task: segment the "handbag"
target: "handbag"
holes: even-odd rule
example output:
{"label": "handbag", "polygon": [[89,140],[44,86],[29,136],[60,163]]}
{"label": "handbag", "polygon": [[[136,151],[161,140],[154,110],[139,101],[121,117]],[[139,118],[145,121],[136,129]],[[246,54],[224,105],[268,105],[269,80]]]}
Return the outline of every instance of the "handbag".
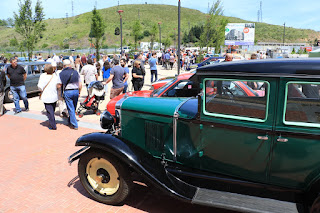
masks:
{"label": "handbag", "polygon": [[47,84],[39,94],[39,99],[41,99],[42,94],[51,81],[53,78],[53,73],[52,76],[50,80]]}

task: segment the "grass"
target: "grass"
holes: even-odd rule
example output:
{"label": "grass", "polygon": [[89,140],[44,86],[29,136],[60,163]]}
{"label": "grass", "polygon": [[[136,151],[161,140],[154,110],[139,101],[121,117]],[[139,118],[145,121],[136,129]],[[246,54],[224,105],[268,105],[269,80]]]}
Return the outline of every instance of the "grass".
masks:
{"label": "grass", "polygon": [[[173,34],[178,25],[177,16],[177,6],[162,5],[142,4],[140,5],[121,5],[120,9],[125,11],[122,13],[123,21],[123,38],[129,43],[133,43],[133,38],[131,35],[131,31],[134,21],[140,17],[140,21],[142,25],[142,31],[146,30],[150,30],[152,25],[162,22],[161,26],[162,40]],[[66,18],[56,19],[49,19],[45,21],[47,25],[46,30],[43,37],[37,45],[40,50],[43,44],[48,44],[50,48],[58,49],[61,43],[65,42],[70,44],[70,48],[82,47],[87,48],[89,45],[88,35],[89,35],[91,19],[91,11],[68,19],[68,25]],[[106,24],[105,33],[105,44],[109,46],[116,45],[120,45],[120,36],[114,35],[114,29],[120,25],[119,16],[117,12],[118,7],[112,7],[99,10]],[[256,40],[263,42],[282,42],[283,26],[272,25],[264,23],[256,23]],[[182,32],[188,30],[190,21],[190,27],[203,24],[207,15],[195,9],[181,8],[181,26]],[[312,30],[302,29],[286,28],[286,38],[285,42],[308,42],[320,37],[318,32]],[[19,41],[20,36],[11,28],[0,27],[0,48],[8,47],[10,39],[16,36]],[[241,23],[252,22],[232,17],[227,17],[229,23]],[[149,38],[144,38],[143,41],[149,41]]]}

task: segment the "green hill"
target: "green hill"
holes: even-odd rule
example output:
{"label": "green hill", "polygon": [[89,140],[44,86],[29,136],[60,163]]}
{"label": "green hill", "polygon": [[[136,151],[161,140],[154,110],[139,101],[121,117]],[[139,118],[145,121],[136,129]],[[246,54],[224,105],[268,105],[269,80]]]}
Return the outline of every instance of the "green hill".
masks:
{"label": "green hill", "polygon": [[[161,21],[162,38],[165,38],[174,33],[174,28],[177,28],[177,6],[162,5],[142,4],[140,5],[121,5],[120,9],[124,10],[123,17],[123,37],[127,43],[133,43],[133,38],[130,34],[134,21],[140,17],[140,21],[142,25],[142,31],[146,30],[150,30],[152,25]],[[88,34],[90,30],[91,16],[91,11],[68,19],[68,23],[66,18],[56,19],[49,19],[45,21],[47,24],[47,29],[44,33],[43,37],[37,45],[40,50],[45,43],[50,48],[58,48],[64,43],[69,43],[71,48],[85,48],[89,46]],[[114,34],[115,27],[119,27],[119,16],[117,12],[118,6],[99,10],[106,23],[105,36],[105,40],[104,45],[112,46],[113,45],[120,45],[120,37]],[[256,23],[256,41],[282,42],[283,26],[272,25],[264,23]],[[181,26],[182,32],[187,31],[189,27],[189,21],[191,27],[197,25],[202,25],[207,15],[195,9],[182,8],[181,13]],[[302,29],[286,28],[286,42],[310,42],[320,37],[319,33],[312,30]],[[0,27],[0,48],[2,49],[9,46],[9,40],[15,36],[19,39],[19,35],[11,28]],[[230,23],[238,23],[253,22],[232,17],[226,17]],[[146,36],[142,41],[147,41],[149,40]]]}

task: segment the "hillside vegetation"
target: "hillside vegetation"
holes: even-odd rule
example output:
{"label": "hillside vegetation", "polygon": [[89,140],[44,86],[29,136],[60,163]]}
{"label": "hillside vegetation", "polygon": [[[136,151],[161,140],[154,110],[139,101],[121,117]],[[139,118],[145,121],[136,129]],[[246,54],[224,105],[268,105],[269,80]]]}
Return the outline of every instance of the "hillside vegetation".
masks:
{"label": "hillside vegetation", "polygon": [[[88,36],[89,35],[91,19],[91,11],[68,19],[64,18],[58,19],[51,19],[45,20],[47,30],[44,32],[43,37],[37,45],[40,50],[43,47],[56,49],[67,43],[70,45],[70,48],[87,48],[90,44]],[[142,26],[142,32],[145,30],[150,30],[152,25],[162,22],[161,27],[162,39],[166,38],[170,35],[174,34],[174,29],[178,27],[177,14],[177,6],[161,5],[143,4],[141,5],[121,5],[119,9],[124,10],[123,16],[123,37],[127,44],[133,43],[133,38],[131,32],[134,21],[140,17],[140,21]],[[120,26],[119,16],[117,12],[118,7],[112,7],[99,10],[106,23],[104,46],[120,46],[120,36],[114,35],[115,28]],[[283,30],[283,26],[272,25],[264,23],[256,23],[256,41],[282,42]],[[190,21],[190,27],[204,24],[207,15],[195,9],[182,8],[181,13],[181,25],[182,33],[188,30]],[[302,42],[306,43],[311,42],[320,37],[319,33],[312,30],[302,29],[286,28],[286,38],[285,42]],[[0,48],[4,48],[9,46],[9,40],[15,36],[19,42],[19,35],[15,32],[13,28],[0,27]],[[253,22],[232,17],[227,17],[229,23],[238,23]],[[149,37],[145,37],[142,41],[149,41]]]}

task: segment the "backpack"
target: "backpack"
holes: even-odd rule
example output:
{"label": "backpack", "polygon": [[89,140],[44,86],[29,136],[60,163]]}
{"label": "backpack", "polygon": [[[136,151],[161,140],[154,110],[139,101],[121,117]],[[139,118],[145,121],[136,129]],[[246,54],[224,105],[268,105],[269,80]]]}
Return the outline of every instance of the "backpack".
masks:
{"label": "backpack", "polygon": [[0,93],[3,93],[4,92],[4,88],[6,85],[6,77],[4,72],[2,71],[0,71]]}

